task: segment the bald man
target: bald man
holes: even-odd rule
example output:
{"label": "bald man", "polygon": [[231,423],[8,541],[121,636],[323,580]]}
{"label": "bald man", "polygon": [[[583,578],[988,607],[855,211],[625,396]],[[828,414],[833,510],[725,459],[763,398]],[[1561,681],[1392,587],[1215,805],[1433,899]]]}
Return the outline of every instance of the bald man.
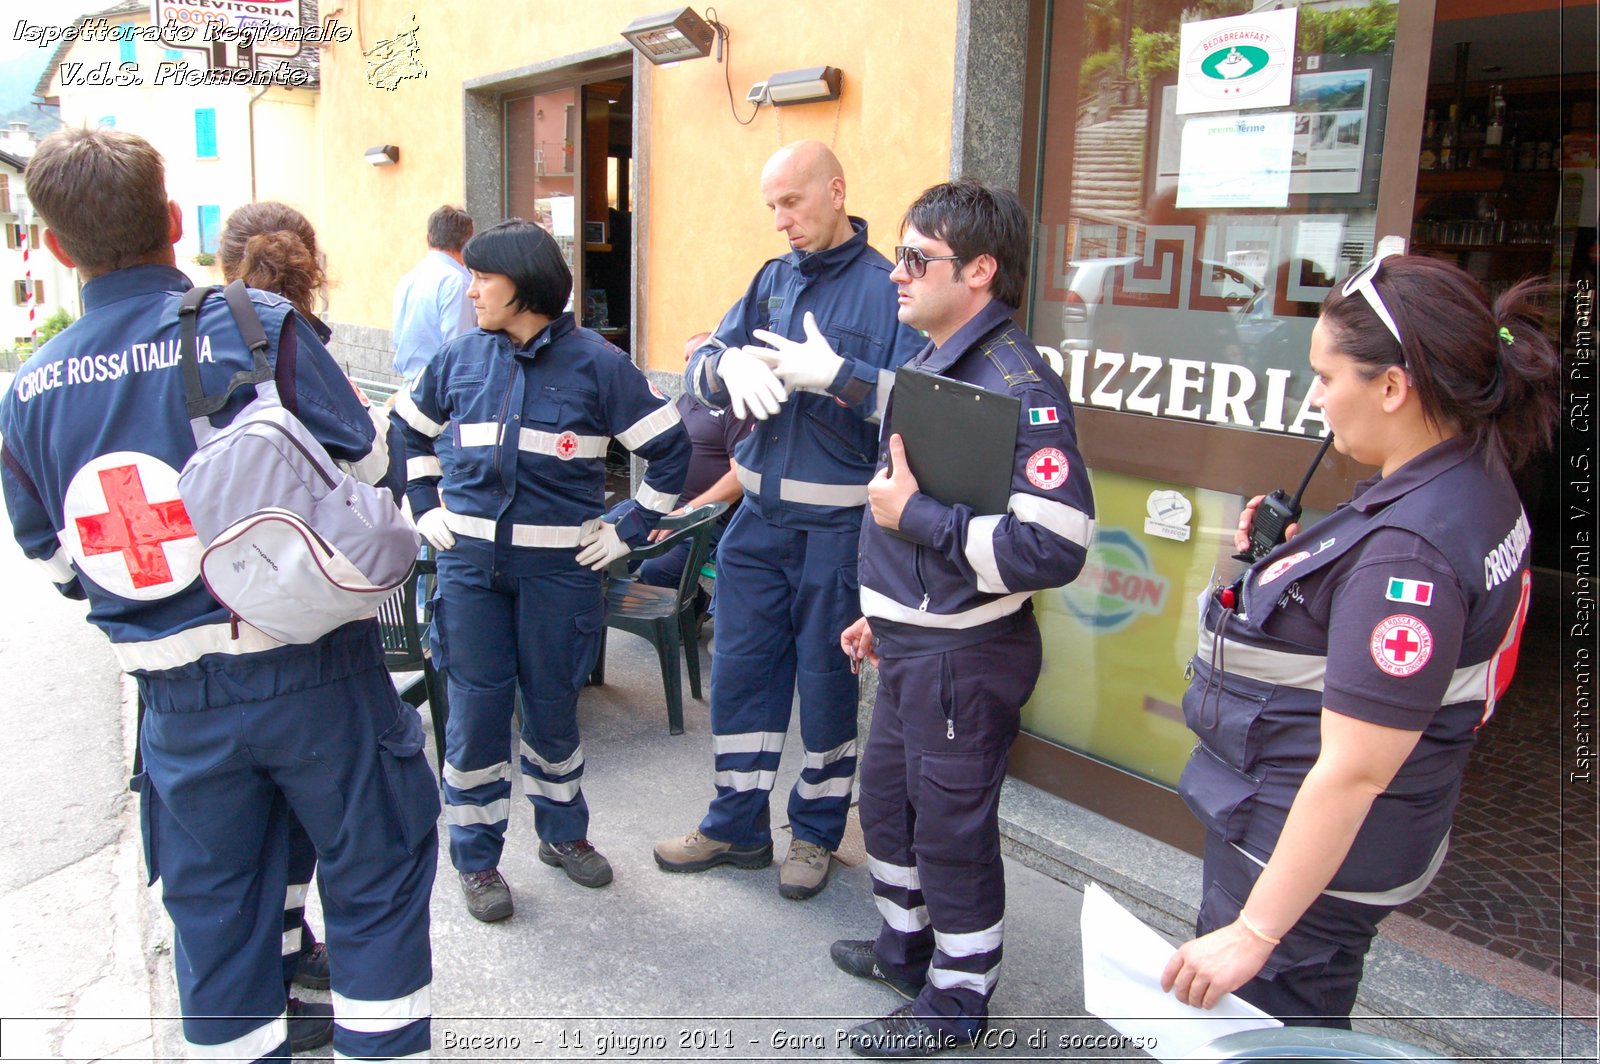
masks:
{"label": "bald man", "polygon": [[745,498],[718,546],[717,630],[711,684],[715,796],[697,830],[656,844],[655,861],[667,872],[698,872],[723,864],[754,870],[771,864],[770,799],[798,687],[804,765],[787,803],[792,840],[777,880],[784,898],[807,899],[823,889],[844,829],[856,763],[857,678],[837,635],[859,615],[855,554],[877,448],[878,427],[896,369],[921,349],[921,337],[898,321],[891,263],[868,244],[867,223],[846,211],[844,173],[833,151],[818,141],[801,141],[778,150],[761,171],[761,195],[790,251],[765,263],[710,339],[689,359],[685,385],[701,402],[761,421],[735,452],[734,467]]}

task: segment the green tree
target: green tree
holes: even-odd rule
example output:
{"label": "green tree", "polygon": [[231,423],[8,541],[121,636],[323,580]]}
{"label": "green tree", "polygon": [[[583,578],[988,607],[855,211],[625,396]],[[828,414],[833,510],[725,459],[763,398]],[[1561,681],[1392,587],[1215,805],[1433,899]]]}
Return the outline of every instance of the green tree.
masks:
{"label": "green tree", "polygon": [[76,319],[63,308],[58,308],[37,328],[38,343],[42,343],[50,339],[68,327]]}

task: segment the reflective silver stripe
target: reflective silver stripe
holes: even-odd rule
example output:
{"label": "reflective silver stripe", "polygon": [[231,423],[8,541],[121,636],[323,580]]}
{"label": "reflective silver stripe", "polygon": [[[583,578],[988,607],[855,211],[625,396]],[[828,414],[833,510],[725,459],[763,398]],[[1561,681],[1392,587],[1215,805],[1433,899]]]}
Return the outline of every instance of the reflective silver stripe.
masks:
{"label": "reflective silver stripe", "polygon": [[286,889],[285,904],[285,910],[299,909],[305,906],[309,888],[309,884],[289,884]]}
{"label": "reflective silver stripe", "polygon": [[[1409,882],[1384,891],[1363,892],[1326,889],[1320,892],[1330,897],[1377,906],[1398,907],[1420,896],[1434,880],[1446,857],[1450,836],[1448,831],[1437,848],[1428,866],[1419,877]],[[1263,869],[1267,864],[1235,843],[1234,848]]]}
{"label": "reflective silver stripe", "polygon": [[402,390],[396,393],[394,409],[408,425],[425,436],[436,438],[444,432],[444,425],[434,421],[421,412],[410,395],[409,390]]}
{"label": "reflective silver stripe", "polygon": [[1486,701],[1490,693],[1489,687],[1491,670],[1491,662],[1487,660],[1476,665],[1459,668],[1453,673],[1451,681],[1443,697],[1442,705],[1474,701]]}
{"label": "reflective silver stripe", "polygon": [[760,791],[769,791],[775,786],[776,770],[744,771],[721,770],[714,773],[714,785],[721,787],[727,787],[739,792]]}
{"label": "reflective silver stripe", "polygon": [[364,1000],[347,997],[335,991],[331,995],[336,1025],[348,1031],[360,1033],[384,1033],[400,1029],[417,1020],[431,1017],[431,984],[427,984],[407,996],[388,1000]]}
{"label": "reflective silver stripe", "polygon": [[1095,521],[1081,510],[1064,503],[1024,493],[1012,494],[1008,502],[1008,508],[1019,520],[1039,525],[1077,545],[1087,548],[1092,540]]}
{"label": "reflective silver stripe", "polygon": [[302,928],[298,926],[282,933],[281,955],[286,956],[298,953],[301,949],[302,937]]}
{"label": "reflective silver stripe", "polygon": [[511,771],[509,760],[474,770],[463,770],[446,761],[444,777],[446,783],[459,790],[466,790],[492,783],[509,779]]}
{"label": "reflective silver stripe", "polygon": [[720,735],[713,735],[713,755],[766,752],[781,752],[785,743],[785,732],[749,732]]}
{"label": "reflective silver stripe", "polygon": [[580,744],[569,757],[559,762],[551,762],[541,756],[524,740],[520,745],[522,756],[540,768],[546,775],[553,776],[568,775],[584,765],[584,753]]}
{"label": "reflective silver stripe", "polygon": [[617,442],[630,451],[635,451],[663,432],[680,423],[681,418],[674,403],[668,402],[616,435]]}
{"label": "reflective silver stripe", "polygon": [[873,412],[867,420],[871,423],[880,423],[885,415],[895,379],[894,371],[884,370],[879,370],[875,396],[875,403]]}
{"label": "reflective silver stripe", "polygon": [[196,661],[206,654],[225,654],[234,656],[264,651],[286,645],[244,622],[239,622],[236,639],[229,623],[196,626],[160,639],[138,642],[112,642],[112,649],[122,670],[129,672],[140,670],[157,671],[179,667]]}
{"label": "reflective silver stripe", "polygon": [[457,426],[460,447],[494,447],[501,439],[501,425],[496,422],[479,422],[477,423],[462,423]]}
{"label": "reflective silver stripe", "polygon": [[1229,639],[1224,639],[1219,653],[1215,648],[1216,634],[1202,626],[1199,636],[1199,657],[1203,662],[1216,664],[1230,674],[1257,680],[1261,682],[1322,692],[1326,668],[1326,657],[1313,654],[1298,654],[1256,647]]}
{"label": "reflective silver stripe", "polygon": [[[837,507],[864,506],[867,500],[866,485],[815,483],[784,478],[780,480],[779,495],[781,501],[811,505]],[[740,485],[754,494],[760,495],[761,485],[761,475],[735,462],[733,467]]]}
{"label": "reflective silver stripe", "polygon": [[1011,592],[999,571],[994,552],[994,534],[1003,515],[989,515],[972,518],[968,523],[966,541],[963,552],[976,577],[976,587],[981,592],[992,594],[1005,594]]}
{"label": "reflective silver stripe", "polygon": [[373,444],[366,455],[358,461],[353,463],[335,459],[335,464],[360,482],[371,485],[377,484],[387,474],[389,466],[389,456],[386,438],[381,432],[375,436]]}
{"label": "reflective silver stripe", "polygon": [[220,1044],[197,1043],[186,1039],[191,1060],[242,1060],[249,1061],[268,1056],[274,1050],[286,1043],[288,1038],[287,1012],[240,1037]]}
{"label": "reflective silver stripe", "polygon": [[920,876],[916,867],[891,864],[869,856],[868,860],[869,874],[875,879],[887,885],[920,891]]}
{"label": "reflective silver stripe", "polygon": [[519,432],[518,445],[520,451],[567,459],[577,458],[586,459],[605,458],[611,438],[603,436],[573,434],[576,444],[576,451],[569,455],[563,455],[558,448],[558,442],[565,433],[559,434],[546,431],[523,428]]}
{"label": "reflective silver stripe", "polygon": [[930,966],[928,970],[928,981],[935,987],[942,990],[964,989],[986,996],[991,993],[998,978],[998,965],[984,972],[974,973]]}
{"label": "reflective silver stripe", "polygon": [[494,825],[509,819],[510,798],[503,798],[484,805],[446,803],[444,807],[445,819],[448,824],[458,826],[473,826]]}
{"label": "reflective silver stripe", "polygon": [[920,931],[930,925],[926,906],[922,905],[912,909],[907,909],[882,896],[875,896],[875,903],[884,921],[893,929],[902,933],[912,933]]}
{"label": "reflective silver stripe", "polygon": [[803,767],[811,769],[822,769],[845,758],[856,756],[858,747],[857,740],[851,739],[830,750],[820,752],[806,751]]}
{"label": "reflective silver stripe", "polygon": [[903,605],[872,589],[861,587],[860,596],[863,615],[877,617],[921,627],[958,630],[970,628],[1008,616],[1018,611],[1033,592],[1016,592],[955,614],[941,614],[930,611],[920,611],[914,607]]}
{"label": "reflective silver stripe", "polygon": [[661,514],[670,513],[677,505],[680,495],[662,492],[652,487],[647,483],[642,483],[634,497],[635,501],[644,508]]}
{"label": "reflective silver stripe", "polygon": [[[582,526],[512,524],[511,545],[523,547],[577,547],[586,527],[600,520],[596,518]],[[491,519],[458,513],[445,509],[445,523],[448,528],[459,535],[492,542],[495,538],[496,522]]]}
{"label": "reflective silver stripe", "polygon": [[1003,937],[1003,919],[988,928],[973,932],[963,933],[946,933],[935,930],[935,947],[949,957],[968,957],[991,951],[1001,946]]}
{"label": "reflective silver stripe", "polygon": [[70,561],[70,555],[59,549],[46,558],[37,558],[31,559],[47,573],[53,584],[68,584],[76,576]]}
{"label": "reflective silver stripe", "polygon": [[406,474],[408,481],[431,477],[437,478],[442,476],[442,469],[439,459],[433,455],[407,459]]}
{"label": "reflective silver stripe", "polygon": [[807,800],[847,797],[851,794],[853,775],[828,779],[814,784],[801,780],[797,782],[795,789],[800,798]]}
{"label": "reflective silver stripe", "polygon": [[581,789],[581,780],[577,779],[561,783],[557,783],[531,774],[524,770],[522,775],[525,791],[530,788],[540,795],[553,801],[570,802],[577,798]]}
{"label": "reflective silver stripe", "polygon": [[713,389],[712,363],[721,356],[717,355],[707,356],[701,360],[691,383],[697,399],[704,405],[711,406],[709,397]]}

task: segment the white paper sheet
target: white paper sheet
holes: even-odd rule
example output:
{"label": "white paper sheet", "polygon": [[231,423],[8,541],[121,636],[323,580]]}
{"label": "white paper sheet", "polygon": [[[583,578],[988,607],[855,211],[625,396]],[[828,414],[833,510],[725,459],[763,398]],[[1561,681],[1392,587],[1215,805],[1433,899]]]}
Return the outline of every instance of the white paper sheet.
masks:
{"label": "white paper sheet", "polygon": [[1226,996],[1211,1010],[1191,1008],[1160,988],[1160,975],[1175,947],[1117,903],[1098,884],[1090,883],[1084,894],[1081,919],[1085,1009],[1126,1036],[1142,1038],[1147,1053],[1165,1062],[1185,1061],[1198,1046],[1237,1031],[1282,1026],[1281,1022],[1231,994]]}

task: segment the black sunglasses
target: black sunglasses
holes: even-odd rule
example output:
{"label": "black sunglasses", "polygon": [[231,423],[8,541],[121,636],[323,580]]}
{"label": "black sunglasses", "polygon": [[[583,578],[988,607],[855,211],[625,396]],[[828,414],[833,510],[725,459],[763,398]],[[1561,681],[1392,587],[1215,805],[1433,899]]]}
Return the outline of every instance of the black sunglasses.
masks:
{"label": "black sunglasses", "polygon": [[919,279],[926,275],[927,263],[935,261],[961,261],[961,256],[952,254],[948,255],[929,256],[916,247],[908,245],[896,245],[895,250],[897,261],[904,266],[907,273],[912,279]]}

